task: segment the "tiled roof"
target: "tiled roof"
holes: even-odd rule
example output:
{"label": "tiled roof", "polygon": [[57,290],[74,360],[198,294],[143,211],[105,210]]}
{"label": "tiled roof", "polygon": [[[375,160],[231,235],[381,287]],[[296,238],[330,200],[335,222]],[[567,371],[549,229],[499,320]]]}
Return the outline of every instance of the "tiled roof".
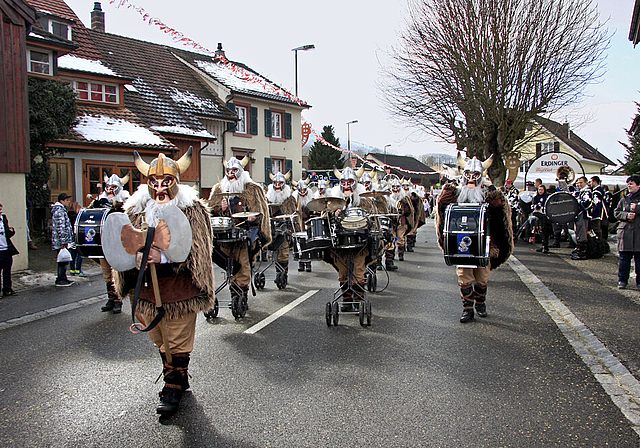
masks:
{"label": "tiled roof", "polygon": [[112,108],[80,104],[78,108],[78,123],[74,127],[69,138],[60,140],[62,141],[103,145],[111,145],[121,147],[165,149],[172,150],[178,149],[174,145],[165,139],[161,134],[143,126],[135,114],[126,109]]}
{"label": "tiled roof", "polygon": [[613,162],[578,136],[575,132],[571,131],[568,123],[562,124],[540,116],[536,116],[535,121],[585,159],[587,159],[608,165],[615,165],[615,163]]}
{"label": "tiled roof", "polygon": [[204,127],[197,117],[225,120],[236,120],[236,117],[204,83],[198,75],[173,55],[174,49],[166,46],[88,29],[92,41],[101,53],[101,60],[119,75],[132,78],[135,91],[125,90],[125,105],[149,126],[161,127],[166,126],[176,126],[203,131]]}
{"label": "tiled roof", "polygon": [[387,165],[394,166],[407,170],[432,173],[436,173],[433,169],[413,157],[407,156],[402,156],[390,154],[376,153],[369,153],[368,156],[372,157],[381,163],[386,163]]}

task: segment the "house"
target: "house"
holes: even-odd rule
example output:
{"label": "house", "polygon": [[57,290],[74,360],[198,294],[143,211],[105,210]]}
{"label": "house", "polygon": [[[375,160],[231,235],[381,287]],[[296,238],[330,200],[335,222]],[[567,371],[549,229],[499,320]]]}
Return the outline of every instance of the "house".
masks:
{"label": "house", "polygon": [[431,185],[436,185],[440,180],[440,174],[415,158],[410,156],[403,156],[390,154],[372,153],[365,155],[365,160],[369,161],[376,165],[384,167],[387,174],[394,174],[401,178],[409,179],[414,184],[421,184],[423,178],[427,178]]}
{"label": "house", "polygon": [[[267,169],[292,169],[294,177],[301,175],[300,124],[302,110],[308,107],[283,89],[244,65],[227,60],[220,45],[215,55],[197,53],[107,33],[104,28],[104,15],[99,2],[95,2],[91,17],[91,28],[86,28],[63,0],[27,0],[38,12],[42,29],[57,23],[67,26],[66,41],[78,45],[77,49],[53,62],[55,69],[51,75],[69,83],[77,93],[78,121],[70,137],[50,143],[62,156],[52,161],[52,166],[60,175],[52,177],[50,184],[53,197],[63,191],[89,204],[87,196],[99,193],[103,177],[116,173],[121,176],[131,172],[129,190],[133,191],[143,180],[134,166],[132,154],[135,149],[148,161],[160,152],[176,159],[193,146],[194,160],[180,180],[199,188],[202,197],[206,197],[210,189],[223,175],[223,161],[233,156],[242,157],[249,154],[253,163],[248,168],[257,182],[268,181]],[[56,179],[70,179],[67,184],[56,184]]]}
{"label": "house", "polygon": [[564,152],[576,158],[582,165],[586,174],[603,174],[605,167],[616,164],[590,145],[570,129],[569,123],[562,124],[536,115],[535,121],[528,127],[524,139],[514,147],[520,155],[521,163],[520,171],[526,171],[532,160],[544,153],[557,152]]}
{"label": "house", "polygon": [[0,33],[3,37],[0,41],[0,201],[12,227],[17,231],[12,240],[21,255],[14,257],[13,270],[22,270],[28,268],[25,176],[30,170],[29,137],[29,119],[27,77],[27,43],[30,30],[36,19],[35,11],[22,0],[0,0]]}

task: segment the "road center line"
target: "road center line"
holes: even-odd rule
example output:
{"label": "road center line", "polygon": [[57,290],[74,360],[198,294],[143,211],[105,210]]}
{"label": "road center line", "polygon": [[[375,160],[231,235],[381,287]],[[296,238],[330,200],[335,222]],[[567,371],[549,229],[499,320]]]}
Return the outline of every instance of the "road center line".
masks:
{"label": "road center line", "polygon": [[554,293],[550,290],[525,266],[517,259],[513,254],[507,262],[528,288],[543,308],[556,324],[565,337],[592,372],[614,403],[629,420],[634,431],[640,435],[640,383],[605,346],[561,301]]}
{"label": "road center line", "polygon": [[300,304],[319,291],[320,290],[311,290],[301,296],[261,321],[244,331],[244,333],[249,334],[254,334],[274,321],[286,313]]}

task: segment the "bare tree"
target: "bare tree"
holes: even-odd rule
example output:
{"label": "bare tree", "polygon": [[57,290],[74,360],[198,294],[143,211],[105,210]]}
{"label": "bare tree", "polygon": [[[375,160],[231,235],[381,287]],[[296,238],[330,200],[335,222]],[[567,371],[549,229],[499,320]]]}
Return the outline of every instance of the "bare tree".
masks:
{"label": "bare tree", "polygon": [[604,73],[604,56],[608,47],[609,37],[591,0],[410,0],[409,16],[398,45],[393,49],[392,63],[383,70],[386,76],[382,86],[388,109],[398,118],[411,126],[457,146],[469,156],[485,158],[493,154],[495,160],[490,173],[493,179],[502,182],[505,170],[501,156],[512,152],[516,141],[524,136],[526,126],[537,114],[550,114],[581,100],[585,86],[598,80]]}

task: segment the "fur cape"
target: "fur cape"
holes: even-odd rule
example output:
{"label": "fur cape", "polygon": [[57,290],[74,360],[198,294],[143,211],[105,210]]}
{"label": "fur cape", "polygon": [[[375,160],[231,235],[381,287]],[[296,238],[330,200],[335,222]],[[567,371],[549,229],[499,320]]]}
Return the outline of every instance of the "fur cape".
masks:
{"label": "fur cape", "polygon": [[[191,250],[184,263],[173,263],[172,267],[175,275],[187,275],[191,280],[194,286],[201,291],[201,294],[175,302],[163,304],[168,319],[180,318],[190,313],[209,310],[214,307],[215,295],[214,275],[212,257],[212,232],[209,212],[206,207],[201,201],[196,199],[191,205],[182,209],[191,225],[193,235]],[[137,269],[124,272],[115,272],[114,283],[119,296],[133,295],[138,273]],[[125,208],[134,228],[140,228],[143,222],[143,216],[138,207],[126,203]],[[155,304],[144,300],[138,300],[136,311],[150,319],[156,315]],[[136,198],[135,193],[131,198]]]}
{"label": "fur cape", "polygon": [[415,219],[416,229],[422,227],[426,222],[426,216],[422,200],[418,194],[414,191],[412,191],[409,197],[413,206]]}
{"label": "fur cape", "polygon": [[[491,270],[496,269],[509,258],[513,250],[513,233],[511,217],[511,208],[503,194],[500,190],[494,189],[487,192],[485,202],[489,204],[488,212],[489,216],[490,237],[491,239],[489,256]],[[435,218],[436,231],[438,240],[438,244],[444,251],[444,223],[445,213],[447,205],[457,202],[457,188],[456,184],[450,182],[444,185],[442,192],[439,196],[437,202]]]}
{"label": "fur cape", "polygon": [[[260,227],[260,231],[263,241],[263,247],[269,244],[272,240],[268,206],[264,190],[257,184],[253,182],[247,182],[243,192],[239,194],[240,201],[247,207],[248,211],[262,213],[258,220]],[[213,216],[223,216],[220,207],[222,199],[226,197],[221,194],[222,190],[220,182],[213,187],[207,204],[213,209]]]}

